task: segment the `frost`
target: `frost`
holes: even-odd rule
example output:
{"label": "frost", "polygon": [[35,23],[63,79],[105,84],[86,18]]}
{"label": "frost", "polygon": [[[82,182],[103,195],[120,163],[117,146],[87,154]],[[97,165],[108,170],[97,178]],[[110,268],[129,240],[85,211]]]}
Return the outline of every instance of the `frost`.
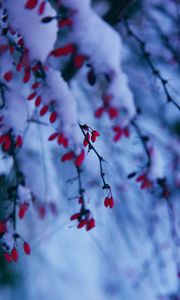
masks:
{"label": "frost", "polygon": [[12,0],[4,0],[3,3],[4,7],[8,10],[9,21],[13,29],[17,30],[22,36],[24,38],[25,44],[29,51],[30,59],[33,60],[39,60],[43,62],[45,61],[48,55],[53,48],[54,44],[56,40],[57,28],[55,21],[45,24],[41,22],[42,18],[49,16],[55,16],[55,12],[53,8],[47,3],[44,15],[38,15],[38,7],[36,7],[32,10],[25,9],[26,0],[14,0],[12,3]]}

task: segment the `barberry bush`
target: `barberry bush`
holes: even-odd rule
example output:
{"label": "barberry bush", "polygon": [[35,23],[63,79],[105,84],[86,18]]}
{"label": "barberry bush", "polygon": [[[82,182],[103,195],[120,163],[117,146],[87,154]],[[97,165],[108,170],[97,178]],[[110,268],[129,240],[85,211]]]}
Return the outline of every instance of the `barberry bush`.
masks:
{"label": "barberry bush", "polygon": [[[65,299],[109,299],[112,295],[116,299],[180,299],[180,232],[180,203],[178,191],[180,184],[179,161],[179,116],[180,34],[179,30],[180,10],[180,1],[167,0],[165,5],[163,0],[33,0],[0,0],[0,185],[0,250],[1,260],[0,281],[3,287],[11,286],[15,289],[1,289],[5,299],[16,292],[18,299],[59,299],[60,295]],[[33,283],[38,269],[39,281]],[[26,271],[22,266],[22,262],[28,267]],[[62,283],[57,282],[60,273]],[[74,287],[76,280],[80,282]]]}

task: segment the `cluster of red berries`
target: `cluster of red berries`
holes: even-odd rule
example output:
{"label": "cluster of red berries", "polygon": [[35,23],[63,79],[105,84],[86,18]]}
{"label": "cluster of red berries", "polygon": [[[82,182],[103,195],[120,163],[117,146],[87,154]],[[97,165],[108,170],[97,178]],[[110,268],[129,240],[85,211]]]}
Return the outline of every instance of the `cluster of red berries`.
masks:
{"label": "cluster of red berries", "polygon": [[[10,252],[6,252],[2,253],[4,254],[4,257],[8,263],[11,263],[12,261],[17,262],[19,257],[19,255],[16,247],[14,247]],[[26,255],[30,255],[31,253],[31,249],[29,245],[25,240],[23,243],[23,248],[24,252]]]}
{"label": "cluster of red berries", "polygon": [[111,99],[112,101],[113,97],[112,95],[104,94],[102,98],[103,102],[103,106],[99,107],[95,112],[95,117],[98,118],[102,117],[103,113],[107,113],[110,119],[114,119],[114,118],[118,117],[119,113],[118,109],[111,104]]}
{"label": "cluster of red berries", "polygon": [[117,125],[113,127],[113,131],[115,132],[114,138],[113,138],[115,142],[119,141],[123,136],[128,138],[130,136],[130,132],[128,127],[122,128],[118,125]]}
{"label": "cluster of red berries", "polygon": [[[37,0],[27,0],[25,4],[25,8],[27,9],[31,9],[30,10],[35,8],[38,4],[39,1]],[[42,0],[44,1],[41,1],[38,7],[38,14],[41,15],[44,13],[46,4],[46,1]]]}
{"label": "cluster of red berries", "polygon": [[85,158],[85,151],[83,150],[81,150],[80,154],[76,156],[74,152],[75,151],[70,151],[66,153],[61,157],[61,161],[63,162],[67,161],[72,160],[74,159],[74,163],[76,167],[80,167],[82,164]]}
{"label": "cluster of red berries", "polygon": [[83,125],[83,128],[85,132],[86,130],[86,134],[83,142],[84,147],[88,146],[90,141],[94,143],[96,140],[99,135],[100,137],[100,133],[98,131],[94,130],[92,130],[89,126],[85,125]]}
{"label": "cluster of red berries", "polygon": [[91,213],[90,210],[84,209],[83,209],[78,213],[73,214],[70,218],[71,221],[77,220],[78,221],[77,228],[79,229],[85,227],[86,229],[86,231],[88,231],[92,229],[96,226],[94,218],[93,218]]}
{"label": "cluster of red berries", "polygon": [[136,178],[136,182],[140,182],[141,184],[140,188],[142,189],[146,189],[147,187],[147,189],[151,187],[152,187],[152,182],[148,177],[147,173],[145,173],[141,175]]}
{"label": "cluster of red berries", "polygon": [[11,149],[19,148],[22,147],[23,141],[22,137],[21,135],[17,135],[15,139],[15,141],[13,141],[13,139],[11,135],[12,134],[7,133],[0,136],[0,142],[1,148],[3,152],[7,152]]}
{"label": "cluster of red berries", "polygon": [[107,196],[104,201],[104,206],[107,207],[113,208],[114,206],[114,200],[112,196]]}

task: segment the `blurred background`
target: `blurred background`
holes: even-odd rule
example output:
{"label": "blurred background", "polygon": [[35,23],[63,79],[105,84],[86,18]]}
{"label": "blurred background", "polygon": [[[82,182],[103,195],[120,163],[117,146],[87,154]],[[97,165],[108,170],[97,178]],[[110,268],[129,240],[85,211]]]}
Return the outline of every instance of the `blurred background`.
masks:
{"label": "blurred background", "polygon": [[[93,10],[120,34],[122,41],[122,67],[128,78],[138,115],[137,120],[129,125],[130,138],[123,137],[117,142],[113,142],[112,120],[105,115],[101,119],[94,118],[94,111],[99,107],[100,87],[104,84],[100,74],[100,84],[90,85],[87,80],[88,65],[84,65],[78,72],[72,69],[68,59],[64,58],[56,63],[56,68],[63,70],[72,92],[77,101],[78,119],[82,124],[87,124],[101,133],[96,143],[96,148],[105,160],[104,171],[112,189],[115,205],[113,209],[105,208],[103,202],[105,197],[99,172],[99,162],[94,153],[90,152],[83,167],[83,185],[86,191],[86,201],[96,221],[96,227],[89,231],[76,228],[76,222],[70,221],[70,216],[78,211],[79,205],[77,199],[78,189],[75,170],[70,162],[62,164],[59,159],[64,152],[58,148],[56,144],[46,142],[52,131],[45,116],[42,122],[29,122],[24,135],[23,147],[17,154],[19,168],[26,178],[26,183],[35,197],[23,220],[17,218],[17,231],[31,245],[31,256],[25,256],[21,244],[18,249],[20,260],[9,264],[4,258],[3,253],[0,254],[0,300],[74,300],[78,299],[93,300],[150,300],[163,299],[180,300],[180,203],[179,144],[180,122],[179,116],[180,40],[180,2],[176,0],[144,0],[140,1],[102,0],[93,0],[92,4]],[[7,200],[7,190],[15,181],[12,162],[5,158],[1,150],[0,171],[0,220],[6,218],[9,207]],[[154,187],[142,189],[136,179],[143,171],[149,158],[151,161],[150,176]],[[66,40],[69,32],[65,30],[59,33],[61,41]],[[49,1],[55,8],[58,1]],[[148,156],[147,148],[151,150],[153,154]],[[38,113],[34,110],[34,116],[38,118]],[[95,36],[97,28],[93,28]],[[4,13],[1,8],[1,18]],[[113,51],[108,55],[113,55]]]}

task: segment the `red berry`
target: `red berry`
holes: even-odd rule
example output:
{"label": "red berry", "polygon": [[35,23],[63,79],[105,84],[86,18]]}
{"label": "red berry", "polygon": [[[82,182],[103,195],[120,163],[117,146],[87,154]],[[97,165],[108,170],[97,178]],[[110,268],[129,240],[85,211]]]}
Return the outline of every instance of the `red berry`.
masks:
{"label": "red berry", "polygon": [[106,197],[104,201],[104,206],[107,207],[109,206],[109,197]]}
{"label": "red berry", "polygon": [[49,136],[48,140],[51,141],[55,140],[58,136],[59,134],[57,132],[53,133],[53,134]]}
{"label": "red berry", "polygon": [[0,234],[2,234],[2,233],[6,232],[6,227],[5,223],[1,221],[0,224]]}
{"label": "red berry", "polygon": [[80,213],[77,213],[73,215],[70,217],[71,222],[73,220],[79,219],[78,218],[80,217]]}
{"label": "red berry", "polygon": [[29,204],[25,202],[22,204],[20,205],[22,206],[20,206],[18,214],[20,219],[23,219],[25,215],[25,214],[27,211],[29,207]]}
{"label": "red berry", "polygon": [[130,132],[128,128],[126,128],[128,127],[124,128],[123,133],[125,137],[129,137],[130,136]]}
{"label": "red berry", "polygon": [[87,133],[85,138],[84,139],[83,144],[85,148],[89,143],[90,138],[90,134],[88,133]]}
{"label": "red berry", "polygon": [[27,99],[30,100],[34,99],[36,95],[36,92],[34,92],[30,94]]}
{"label": "red berry", "polygon": [[114,207],[114,200],[112,196],[109,198],[109,207],[112,208]]}
{"label": "red berry", "polygon": [[22,136],[18,135],[16,139],[16,145],[15,146],[20,148],[21,146],[22,148],[23,142]]}
{"label": "red berry", "polygon": [[86,227],[87,232],[88,231],[95,227],[96,225],[95,226],[95,222],[94,218],[92,218],[87,222]]}
{"label": "red berry", "polygon": [[105,96],[104,94],[102,98],[105,106],[109,106],[109,104],[113,97],[111,94],[105,94]]}
{"label": "red berry", "polygon": [[46,105],[42,107],[40,111],[40,116],[44,116],[47,112],[49,108],[48,105]]}
{"label": "red berry", "polygon": [[72,26],[73,22],[72,19],[62,19],[64,20],[59,20],[58,25],[59,28],[62,28],[66,26]]}
{"label": "red berry", "polygon": [[74,157],[74,153],[75,152],[71,151],[67,153],[66,153],[61,157],[61,161],[64,162],[70,160],[72,160]]}
{"label": "red berry", "polygon": [[100,136],[99,132],[98,132],[94,130],[92,131],[91,140],[93,142],[95,142],[97,137]]}
{"label": "red berry", "polygon": [[32,84],[31,88],[33,89],[37,89],[39,87],[40,83],[41,82],[34,82],[36,83]]}
{"label": "red berry", "polygon": [[8,263],[11,263],[12,261],[12,257],[9,253],[5,252],[4,253],[4,257]]}
{"label": "red berry", "polygon": [[55,112],[56,111],[52,112],[49,119],[51,123],[54,123],[56,121],[57,117],[57,113]]}
{"label": "red berry", "polygon": [[34,9],[38,3],[38,0],[28,0],[25,5],[25,8],[28,9]]}
{"label": "red berry", "polygon": [[16,248],[14,247],[11,252],[11,254],[12,260],[16,262],[18,259],[18,253]]}
{"label": "red berry", "polygon": [[109,107],[108,110],[108,114],[111,120],[112,119],[113,119],[117,117],[119,113],[117,108],[113,107]]}
{"label": "red berry", "polygon": [[42,99],[41,101],[41,96],[38,96],[35,101],[35,106],[38,107],[40,106]]}
{"label": "red berry", "polygon": [[95,112],[95,116],[96,118],[100,118],[102,115],[104,111],[104,107],[102,107],[98,108]]}
{"label": "red berry", "polygon": [[80,167],[81,166],[83,162],[85,157],[85,153],[83,149],[80,154],[76,157],[75,162],[76,167]]}
{"label": "red berry", "polygon": [[2,147],[3,151],[7,152],[8,151],[10,150],[11,144],[11,140],[9,136],[10,135],[4,135],[3,138],[3,146]]}
{"label": "red berry", "polygon": [[23,246],[25,254],[30,255],[31,253],[31,249],[28,243],[26,242],[24,242]]}
{"label": "red berry", "polygon": [[83,65],[85,60],[85,56],[81,55],[76,55],[74,59],[74,64],[75,68],[81,68]]}
{"label": "red berry", "polygon": [[52,51],[51,54],[52,55],[55,57],[58,57],[72,54],[73,53],[75,49],[73,44],[69,44],[63,47],[60,47]]}
{"label": "red berry", "polygon": [[79,229],[85,226],[87,222],[87,220],[82,220],[78,223],[77,228]]}
{"label": "red berry", "polygon": [[38,9],[38,14],[41,15],[44,13],[46,4],[46,1],[42,1],[39,6]]}
{"label": "red berry", "polygon": [[31,68],[26,68],[25,71],[23,79],[23,82],[26,83],[30,80],[30,74],[31,76],[30,69]]}
{"label": "red berry", "polygon": [[11,81],[12,77],[13,77],[13,73],[10,71],[9,71],[4,74],[4,78],[7,82]]}

